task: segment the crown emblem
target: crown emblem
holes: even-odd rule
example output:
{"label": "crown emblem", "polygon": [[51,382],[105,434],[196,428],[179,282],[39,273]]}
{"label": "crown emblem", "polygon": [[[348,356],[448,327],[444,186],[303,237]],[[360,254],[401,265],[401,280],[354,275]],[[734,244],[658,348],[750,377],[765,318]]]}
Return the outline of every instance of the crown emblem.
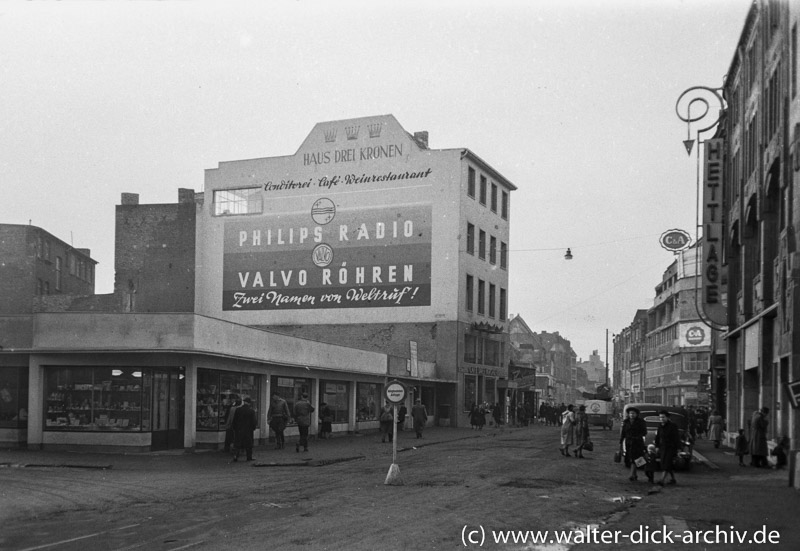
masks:
{"label": "crown emblem", "polygon": [[370,138],[375,138],[380,137],[382,128],[382,124],[378,123],[368,124],[368,129]]}
{"label": "crown emblem", "polygon": [[360,130],[360,126],[350,126],[345,128],[348,140],[354,140],[358,138],[359,130]]}
{"label": "crown emblem", "polygon": [[324,131],[325,141],[328,142],[335,142],[337,133],[337,131],[334,127],[333,129],[329,129]]}

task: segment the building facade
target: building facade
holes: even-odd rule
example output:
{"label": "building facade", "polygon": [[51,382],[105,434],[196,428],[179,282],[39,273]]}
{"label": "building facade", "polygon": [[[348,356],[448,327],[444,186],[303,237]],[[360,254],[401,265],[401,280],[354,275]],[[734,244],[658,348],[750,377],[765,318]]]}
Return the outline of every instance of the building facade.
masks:
{"label": "building facade", "polygon": [[7,321],[0,325],[0,404],[0,442],[24,442],[27,438],[29,403],[29,373],[27,356],[15,353],[15,333],[32,334],[32,328],[29,323],[32,313],[40,308],[41,300],[46,299],[62,303],[73,294],[90,295],[94,292],[95,261],[91,258],[89,249],[76,248],[41,228],[29,225],[0,224],[0,317]]}
{"label": "building facade", "polygon": [[712,330],[699,316],[697,304],[697,255],[702,253],[702,245],[696,245],[677,254],[677,258],[664,273],[660,284],[656,286],[654,303],[647,313],[648,318],[643,376],[643,397],[645,402],[676,406],[708,406],[710,402],[708,383],[711,361],[712,343],[715,337]]}
{"label": "building facade", "polygon": [[414,366],[421,360],[434,366],[434,374],[418,390],[432,400],[428,406],[453,425],[465,425],[472,404],[496,402],[498,381],[507,377],[507,317],[510,198],[515,186],[468,149],[430,150],[427,131],[409,135],[391,115],[318,123],[294,155],[220,163],[217,169],[206,170],[205,200],[198,217],[196,240],[198,253],[196,311],[203,315],[324,342],[343,343],[408,359],[411,365],[406,377],[410,383],[419,382]]}
{"label": "building facade", "polygon": [[[795,222],[800,216],[800,198],[795,190],[800,160],[796,145],[800,136],[800,101],[798,97],[798,27],[800,23],[800,7],[794,2],[757,0],[751,6],[722,88],[725,108],[716,136],[705,143],[705,171],[721,163],[724,168],[721,189],[721,219],[706,211],[704,224],[718,224],[721,262],[727,271],[728,293],[725,338],[728,362],[724,377],[729,441],[741,427],[748,431],[753,412],[768,407],[768,435],[771,443],[786,435],[795,451],[800,434],[800,420],[793,383],[800,380],[800,326],[793,321],[800,319],[800,294],[796,289],[799,264],[797,255],[798,229]],[[798,479],[792,470],[791,480]]]}
{"label": "building facade", "polygon": [[643,379],[644,365],[646,356],[647,310],[641,309],[636,312],[630,325],[624,328],[613,337],[613,387],[615,400],[624,403],[644,402]]}

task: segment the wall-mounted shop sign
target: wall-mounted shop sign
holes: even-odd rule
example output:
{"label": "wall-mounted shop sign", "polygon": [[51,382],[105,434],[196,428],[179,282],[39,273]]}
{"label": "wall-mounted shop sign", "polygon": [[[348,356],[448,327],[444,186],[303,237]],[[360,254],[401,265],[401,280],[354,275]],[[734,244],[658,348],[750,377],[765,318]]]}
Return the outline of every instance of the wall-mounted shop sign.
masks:
{"label": "wall-mounted shop sign", "polygon": [[486,376],[495,377],[499,376],[499,370],[496,368],[489,368],[473,366],[458,366],[457,371],[461,373]]}
{"label": "wall-mounted shop sign", "polygon": [[721,258],[722,252],[722,197],[724,146],[722,139],[705,140],[705,176],[703,186],[703,237],[704,241],[702,249],[702,300],[704,312],[710,322],[726,327],[726,307],[723,301],[724,290],[722,286]]}
{"label": "wall-mounted shop sign", "polygon": [[711,329],[703,323],[698,322],[696,323],[685,323],[679,324],[679,347],[683,348],[688,347],[711,346]]}
{"label": "wall-mounted shop sign", "polygon": [[691,237],[688,232],[680,229],[671,229],[661,234],[659,241],[662,248],[672,252],[676,252],[684,250],[690,246],[691,242]]}

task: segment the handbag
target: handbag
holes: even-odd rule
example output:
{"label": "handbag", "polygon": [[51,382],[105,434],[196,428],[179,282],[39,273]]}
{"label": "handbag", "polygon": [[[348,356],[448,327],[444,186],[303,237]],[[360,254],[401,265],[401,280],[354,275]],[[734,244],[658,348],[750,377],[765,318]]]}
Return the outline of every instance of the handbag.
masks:
{"label": "handbag", "polygon": [[594,446],[592,441],[590,440],[587,441],[587,442],[583,444],[582,449],[592,452],[594,450]]}
{"label": "handbag", "polygon": [[613,459],[615,463],[621,463],[621,458],[622,460],[621,453],[619,450],[615,452],[614,455]]}

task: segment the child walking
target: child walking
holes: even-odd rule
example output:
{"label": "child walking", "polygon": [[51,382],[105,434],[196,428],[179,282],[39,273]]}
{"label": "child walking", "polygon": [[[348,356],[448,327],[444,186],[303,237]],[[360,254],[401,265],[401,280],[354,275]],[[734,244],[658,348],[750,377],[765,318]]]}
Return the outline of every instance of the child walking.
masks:
{"label": "child walking", "polygon": [[735,441],[735,453],[738,457],[739,461],[739,466],[746,466],[744,462],[744,456],[749,454],[749,446],[747,438],[746,438],[744,429],[739,429],[738,434]]}

